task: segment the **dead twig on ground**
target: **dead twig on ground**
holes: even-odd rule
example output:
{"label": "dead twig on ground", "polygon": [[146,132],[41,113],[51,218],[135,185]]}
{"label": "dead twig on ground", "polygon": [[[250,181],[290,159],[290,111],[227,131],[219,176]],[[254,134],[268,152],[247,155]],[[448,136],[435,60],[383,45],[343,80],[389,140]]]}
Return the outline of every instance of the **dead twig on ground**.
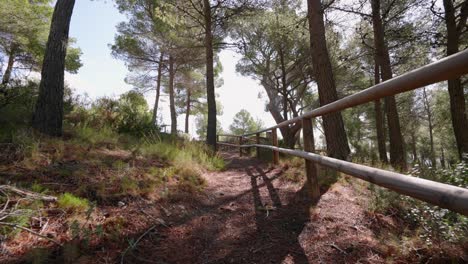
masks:
{"label": "dead twig on ground", "polygon": [[157,222],[157,224],[161,225],[167,228],[169,228],[169,226],[165,224],[164,220],[159,218],[155,218],[155,217],[149,214],[144,210],[142,209],[144,208],[139,207],[140,212],[141,212],[150,218]]}
{"label": "dead twig on ground", "polygon": [[327,244],[327,245],[332,247],[336,249],[345,255],[347,255],[347,252],[342,249],[335,244],[336,243],[330,243],[332,244]]}
{"label": "dead twig on ground", "polygon": [[135,242],[130,244],[122,254],[121,261],[120,263],[123,264],[124,262],[125,256],[128,252],[129,250],[133,250],[141,240],[142,239],[153,230],[158,226],[156,225],[154,225],[151,227],[140,236]]}
{"label": "dead twig on ground", "polygon": [[25,196],[29,198],[40,200],[47,202],[53,202],[57,201],[57,197],[53,196],[49,196],[23,190],[17,188],[9,185],[0,185],[0,190],[3,191],[9,191],[20,195]]}
{"label": "dead twig on ground", "polygon": [[28,228],[21,226],[17,224],[12,223],[0,222],[0,225],[9,226],[14,228],[18,228],[22,230],[26,231],[36,236],[40,237],[56,244],[57,245],[62,246],[59,242],[46,236],[39,233]]}

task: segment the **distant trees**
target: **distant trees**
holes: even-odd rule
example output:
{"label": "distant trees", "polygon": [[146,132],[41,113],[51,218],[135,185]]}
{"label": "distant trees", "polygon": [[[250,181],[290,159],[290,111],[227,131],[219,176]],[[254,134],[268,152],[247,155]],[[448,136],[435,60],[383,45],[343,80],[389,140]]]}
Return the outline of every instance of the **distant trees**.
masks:
{"label": "distant trees", "polygon": [[197,27],[201,30],[200,38],[203,39],[205,54],[206,86],[207,103],[208,107],[206,143],[215,151],[216,145],[216,135],[217,117],[214,68],[214,63],[215,53],[222,47],[221,42],[225,35],[230,20],[234,17],[258,5],[261,1],[249,0],[244,0],[238,1],[230,0],[213,2],[208,0],[189,0],[187,1],[170,1],[180,12],[181,17],[185,18],[189,25]]}
{"label": "distant trees", "polygon": [[234,117],[233,122],[230,126],[229,128],[231,132],[235,135],[242,135],[260,130],[261,129],[263,125],[261,121],[262,120],[254,120],[253,118],[247,110],[243,109],[242,108]]}
{"label": "distant trees", "polygon": [[[260,81],[268,97],[266,109],[278,124],[292,117],[299,116],[305,108],[304,100],[309,92],[309,84],[313,81],[310,64],[310,50],[305,30],[299,27],[302,18],[299,14],[300,1],[272,1],[270,10],[258,11],[255,16],[246,17],[237,21],[232,32],[232,37],[238,41],[238,48],[243,57],[237,65],[237,69],[241,74],[251,76]],[[281,127],[280,131],[287,146],[293,149],[301,127],[301,123],[293,125]]]}
{"label": "distant trees", "polygon": [[168,53],[165,44],[165,36],[171,27],[164,20],[157,12],[161,6],[159,1],[139,1],[132,4],[124,0],[117,0],[116,2],[120,12],[127,14],[130,21],[120,23],[117,27],[117,34],[111,48],[113,56],[124,61],[129,69],[131,73],[126,79],[127,82],[143,93],[150,91],[155,91],[155,98],[152,121],[156,123],[161,92],[163,77],[168,71]]}
{"label": "distant trees", "polygon": [[69,28],[75,0],[58,0],[55,7],[52,19],[51,25],[41,72],[41,80],[39,88],[39,95],[33,116],[33,127],[40,132],[52,136],[62,136],[63,108],[65,60],[67,49]]}
{"label": "distant trees", "polygon": [[[18,81],[20,76],[27,76],[30,71],[41,71],[41,69],[44,58],[53,9],[50,0],[32,1],[20,1],[6,0],[0,2],[0,69],[4,69],[0,74],[1,78],[0,89],[0,107],[9,104],[13,98],[18,97],[18,91],[14,88],[19,84],[16,82],[12,83],[16,75]],[[81,50],[72,46],[74,41],[70,38],[68,45],[65,61],[65,70],[71,73],[76,73],[82,65],[80,60]]]}
{"label": "distant trees", "polygon": [[[442,15],[436,11],[433,12],[436,16],[443,19],[446,27],[445,41],[446,45],[446,55],[449,56],[460,51],[460,46],[464,45],[466,49],[468,34],[468,27],[467,23],[468,13],[468,1],[443,0],[444,11]],[[458,78],[448,81],[448,90],[450,97],[450,105],[452,124],[455,135],[459,157],[462,158],[464,153],[468,153],[468,119],[465,99],[464,84],[466,88],[466,79],[463,84],[461,78]]]}
{"label": "distant trees", "polygon": [[180,19],[179,12],[170,1],[163,1],[143,0],[131,4],[126,1],[117,1],[119,10],[130,17],[129,21],[120,23],[118,27],[118,34],[115,38],[115,42],[112,46],[112,52],[114,56],[125,61],[132,74],[126,80],[142,93],[151,90],[156,90],[156,97],[153,112],[153,120],[156,122],[161,92],[165,91],[169,96],[169,107],[171,115],[171,134],[177,134],[177,104],[178,97],[176,93],[186,89],[178,84],[179,75],[188,69],[201,69],[203,60],[203,53],[199,53],[199,41],[196,36],[200,30],[184,26],[188,23],[184,18]]}
{"label": "distant trees", "polygon": [[207,111],[205,111],[206,106],[205,95],[205,82],[203,73],[199,69],[195,70],[189,69],[184,69],[180,71],[180,72],[178,77],[176,81],[176,105],[179,110],[178,112],[185,115],[185,121],[184,132],[189,134],[189,128],[190,116],[195,115],[202,114]]}
{"label": "distant trees", "polygon": [[[433,59],[446,54],[448,44],[444,6],[448,5],[442,1],[402,1],[380,0],[354,0],[352,1],[334,1],[327,5],[329,12],[345,12],[340,14],[361,19],[354,27],[354,36],[340,44],[348,47],[346,53],[340,51],[338,57],[332,58],[339,71],[344,68],[352,68],[355,79],[345,75],[350,82],[342,86],[343,73],[337,76],[339,92],[348,86],[355,86],[354,91],[358,91],[369,86],[369,82],[378,83],[428,63]],[[386,150],[390,148],[390,160],[395,167],[403,167],[408,156],[412,157],[411,162],[435,167],[440,165],[454,162],[454,149],[460,151],[453,136],[457,134],[454,125],[452,131],[446,127],[447,120],[452,120],[453,114],[449,113],[454,100],[446,101],[441,90],[441,84],[398,95],[394,105],[391,98],[386,98],[383,105],[375,101],[373,112],[368,106],[363,106],[347,111],[357,115],[346,114],[345,122],[352,146],[354,155],[369,147],[376,150],[381,161],[385,162],[387,154]],[[466,1],[459,1],[453,6],[457,23],[461,23],[464,16],[462,11]],[[462,35],[468,32],[462,30],[460,37],[461,49],[466,48],[466,42]],[[466,102],[466,93],[457,95],[459,105]],[[356,136],[366,136],[371,141],[357,141]],[[355,133],[353,125],[360,126],[362,133]],[[463,87],[465,77],[460,77]],[[443,105],[447,105],[447,109],[442,109]],[[341,28],[339,24],[333,28]],[[374,132],[369,135],[368,130]]]}
{"label": "distant trees", "polygon": [[[441,57],[451,55],[468,47],[468,0],[414,1],[372,0],[330,1],[307,0],[307,17],[300,0],[274,0],[265,5],[261,1],[155,0],[116,0],[117,6],[130,19],[118,25],[115,41],[111,46],[113,56],[125,61],[130,72],[125,80],[136,89],[123,95],[118,100],[103,98],[90,108],[93,114],[116,124],[119,132],[131,133],[155,128],[161,96],[167,94],[171,118],[171,134],[177,134],[178,115],[185,115],[184,131],[189,134],[190,116],[196,116],[196,132],[212,147],[221,128],[216,116],[221,113],[215,90],[220,82],[221,64],[216,54],[225,47],[235,47],[242,57],[236,66],[237,71],[259,81],[267,97],[266,109],[277,123],[299,116],[304,112],[333,102],[343,97],[384,81]],[[417,164],[431,169],[451,167],[468,152],[468,124],[466,112],[466,75],[454,80],[376,101],[371,105],[363,105],[316,119],[316,128],[323,136],[329,156],[341,159],[352,158],[363,162],[388,161],[397,169]],[[58,0],[53,11],[50,0],[26,1],[5,0],[0,2],[0,110],[3,124],[18,112],[23,122],[9,123],[8,128],[20,124],[24,127],[34,107],[32,126],[38,131],[53,136],[61,136],[64,112],[69,112],[64,77],[64,70],[74,73],[81,67],[80,50],[72,47],[73,40],[67,35],[75,1]],[[234,134],[245,134],[259,129],[259,122],[254,120],[245,109],[237,113],[230,128]],[[299,123],[279,128],[285,145],[291,148],[296,146],[301,127]],[[357,16],[355,24],[343,26],[336,18],[325,16],[326,12],[341,12]],[[156,90],[153,112],[150,116],[142,93]],[[17,75],[41,70],[39,90],[35,82]],[[235,43],[224,43],[226,39]]]}
{"label": "distant trees", "polygon": [[[375,60],[376,66],[380,71],[380,77],[382,81],[390,80],[393,76],[390,57],[387,45],[385,41],[385,29],[382,20],[380,0],[371,0],[372,18],[373,33],[374,37]],[[406,160],[404,147],[404,143],[401,131],[400,122],[397,108],[395,96],[389,96],[384,99],[385,103],[385,108],[387,115],[387,119],[390,143],[390,161],[393,166],[403,168],[401,169],[406,169]]]}
{"label": "distant trees", "polygon": [[24,1],[19,1],[5,0],[0,3],[0,51],[5,55],[7,63],[3,75],[1,84],[5,87],[10,81],[15,63],[19,63],[27,67],[31,67],[39,68],[38,62],[42,60],[43,51],[41,47],[43,45],[44,35],[47,36],[48,24],[52,11],[49,5],[51,1],[39,1],[35,3]]}

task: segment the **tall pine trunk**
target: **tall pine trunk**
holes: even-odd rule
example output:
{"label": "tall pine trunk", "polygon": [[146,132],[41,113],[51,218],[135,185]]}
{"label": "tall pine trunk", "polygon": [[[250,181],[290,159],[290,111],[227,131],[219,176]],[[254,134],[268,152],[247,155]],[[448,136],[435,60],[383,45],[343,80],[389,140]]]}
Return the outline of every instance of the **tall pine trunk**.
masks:
{"label": "tall pine trunk", "polygon": [[[310,40],[312,60],[313,70],[318,86],[320,105],[324,105],[338,100],[337,92],[331,64],[327,48],[322,6],[320,0],[308,0],[308,15],[310,35]],[[323,121],[325,133],[328,155],[335,158],[346,160],[350,152],[347,138],[341,113],[337,112],[323,116]]]}
{"label": "tall pine trunk", "polygon": [[162,75],[162,71],[164,55],[165,54],[161,53],[159,60],[157,76],[156,91],[156,95],[153,112],[152,119],[152,124],[156,124],[157,120],[158,111],[160,96],[160,92]]}
{"label": "tall pine trunk", "polygon": [[75,0],[58,0],[54,10],[41,73],[41,80],[39,88],[39,94],[36,105],[35,111],[33,115],[33,127],[40,132],[52,136],[62,136],[63,108],[64,84],[64,78],[65,60],[67,48],[70,23]]}
{"label": "tall pine trunk", "polygon": [[[2,80],[2,86],[6,86],[10,81],[14,63],[15,61],[17,51],[18,47],[17,44],[13,43],[12,43],[10,47],[10,50],[8,56],[9,56],[8,59],[7,67],[4,73]],[[0,88],[1,90],[1,86]]]}
{"label": "tall pine trunk", "polygon": [[[456,79],[448,80],[448,88],[450,100],[450,108],[453,128],[457,145],[457,147],[460,159],[463,159],[463,153],[468,153],[468,122],[466,114],[466,109],[463,86],[459,77]],[[445,22],[447,30],[447,56],[457,53],[459,51],[459,47],[461,32],[466,26],[461,24],[457,26],[455,10],[452,0],[443,0],[445,12]],[[468,12],[468,1],[465,1],[461,8],[462,12]]]}
{"label": "tall pine trunk", "polygon": [[207,96],[208,112],[207,137],[206,141],[208,145],[214,150],[216,150],[216,138],[217,118],[216,101],[214,81],[214,63],[213,56],[214,58],[213,44],[212,21],[211,8],[209,0],[203,0],[204,8],[205,35],[206,68],[206,82]]}
{"label": "tall pine trunk", "polygon": [[417,149],[416,135],[416,131],[414,130],[412,130],[411,135],[411,146],[413,159],[413,163],[416,164],[418,162]]}
{"label": "tall pine trunk", "polygon": [[446,168],[445,163],[445,156],[443,147],[441,146],[440,150],[441,154],[440,161],[442,169],[445,169]]}
{"label": "tall pine trunk", "polygon": [[170,105],[171,125],[171,134],[173,135],[177,135],[177,116],[175,106],[174,82],[175,77],[174,62],[172,55],[170,55],[169,58],[169,82],[168,86],[169,94]]}
{"label": "tall pine trunk", "polygon": [[286,77],[287,79],[286,73],[286,69],[284,60],[284,56],[283,49],[281,48],[279,49],[279,53],[281,68],[281,79],[282,85],[283,105],[283,116],[284,120],[288,120],[288,109],[287,82]]}
{"label": "tall pine trunk", "polygon": [[[380,99],[374,102],[375,119],[376,125],[377,138],[379,157],[381,162],[386,163],[388,163],[385,134],[384,129],[384,122],[382,112],[381,102]],[[375,66],[374,79],[374,83],[376,84],[380,83],[380,68],[376,62]]]}
{"label": "tall pine trunk", "polygon": [[189,120],[191,109],[191,91],[189,87],[187,90],[186,106],[185,121],[185,133],[189,134]]}
{"label": "tall pine trunk", "polygon": [[430,141],[430,149],[431,153],[430,154],[431,164],[433,168],[436,168],[436,159],[434,145],[433,129],[433,125],[432,114],[428,96],[427,95],[426,88],[423,88],[423,99],[424,107],[428,120],[429,137]]}
{"label": "tall pine trunk", "polygon": [[[404,170],[406,169],[406,161],[405,156],[404,143],[401,131],[398,113],[395,96],[389,96],[384,99],[387,116],[387,120],[389,132],[390,146],[390,163],[396,168]],[[375,53],[376,53],[377,61],[381,71],[381,77],[382,81],[390,80],[393,76],[388,49],[385,43],[384,29],[380,11],[380,0],[371,0],[374,37]]]}
{"label": "tall pine trunk", "polygon": [[[283,102],[282,101],[283,112],[283,118],[284,120],[288,120],[288,99],[286,73],[286,68],[284,60],[284,53],[282,47],[279,48],[279,53],[281,68],[281,80],[282,88],[281,86],[282,93],[281,91]],[[294,149],[295,143],[296,142],[294,134],[290,134],[291,130],[286,127],[286,128],[281,131],[281,132],[283,136],[283,141],[288,148]]]}

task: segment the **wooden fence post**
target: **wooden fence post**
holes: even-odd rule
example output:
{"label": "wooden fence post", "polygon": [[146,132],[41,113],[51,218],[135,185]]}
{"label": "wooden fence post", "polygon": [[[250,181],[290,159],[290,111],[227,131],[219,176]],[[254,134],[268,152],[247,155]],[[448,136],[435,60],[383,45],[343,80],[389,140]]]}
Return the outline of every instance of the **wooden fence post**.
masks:
{"label": "wooden fence post", "polygon": [[215,148],[217,152],[219,147],[218,145],[219,139],[219,135],[216,135],[216,143]]}
{"label": "wooden fence post", "polygon": [[[310,195],[313,200],[316,201],[320,198],[320,192],[317,173],[317,168],[315,163],[306,159],[305,158],[305,163],[307,182],[310,191]],[[304,151],[309,152],[315,152],[314,139],[312,120],[309,118],[303,118],[302,121],[303,132],[304,146]]]}
{"label": "wooden fence post", "polygon": [[[256,144],[260,144],[260,133],[256,133]],[[258,147],[256,147],[256,151],[257,159],[260,159],[260,148]]]}
{"label": "wooden fence post", "polygon": [[[241,146],[243,143],[243,137],[241,136],[239,136],[239,146]],[[243,148],[239,147],[239,154],[241,158],[243,154],[242,152],[242,149]]]}
{"label": "wooden fence post", "polygon": [[[278,147],[278,143],[277,128],[273,128],[275,129],[272,129],[272,142],[273,146]],[[273,162],[275,165],[279,164],[279,152],[274,150],[273,153]]]}

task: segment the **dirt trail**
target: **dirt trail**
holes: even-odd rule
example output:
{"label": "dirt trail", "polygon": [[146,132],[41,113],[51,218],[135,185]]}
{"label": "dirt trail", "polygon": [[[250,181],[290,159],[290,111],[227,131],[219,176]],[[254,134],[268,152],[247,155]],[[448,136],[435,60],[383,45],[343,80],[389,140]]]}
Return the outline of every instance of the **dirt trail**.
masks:
{"label": "dirt trail", "polygon": [[359,197],[356,190],[352,185],[341,182],[334,185],[324,194],[316,206],[309,201],[301,184],[295,184],[280,180],[283,168],[270,166],[254,159],[239,158],[234,154],[224,153],[225,157],[230,163],[226,171],[219,173],[209,173],[204,176],[208,183],[204,196],[195,198],[191,201],[179,206],[179,210],[184,210],[184,216],[174,220],[170,215],[165,219],[170,225],[166,228],[161,228],[145,237],[134,251],[125,259],[125,263],[347,263],[383,263],[384,260],[378,250],[379,246],[374,233],[370,230],[363,210],[365,201]]}

